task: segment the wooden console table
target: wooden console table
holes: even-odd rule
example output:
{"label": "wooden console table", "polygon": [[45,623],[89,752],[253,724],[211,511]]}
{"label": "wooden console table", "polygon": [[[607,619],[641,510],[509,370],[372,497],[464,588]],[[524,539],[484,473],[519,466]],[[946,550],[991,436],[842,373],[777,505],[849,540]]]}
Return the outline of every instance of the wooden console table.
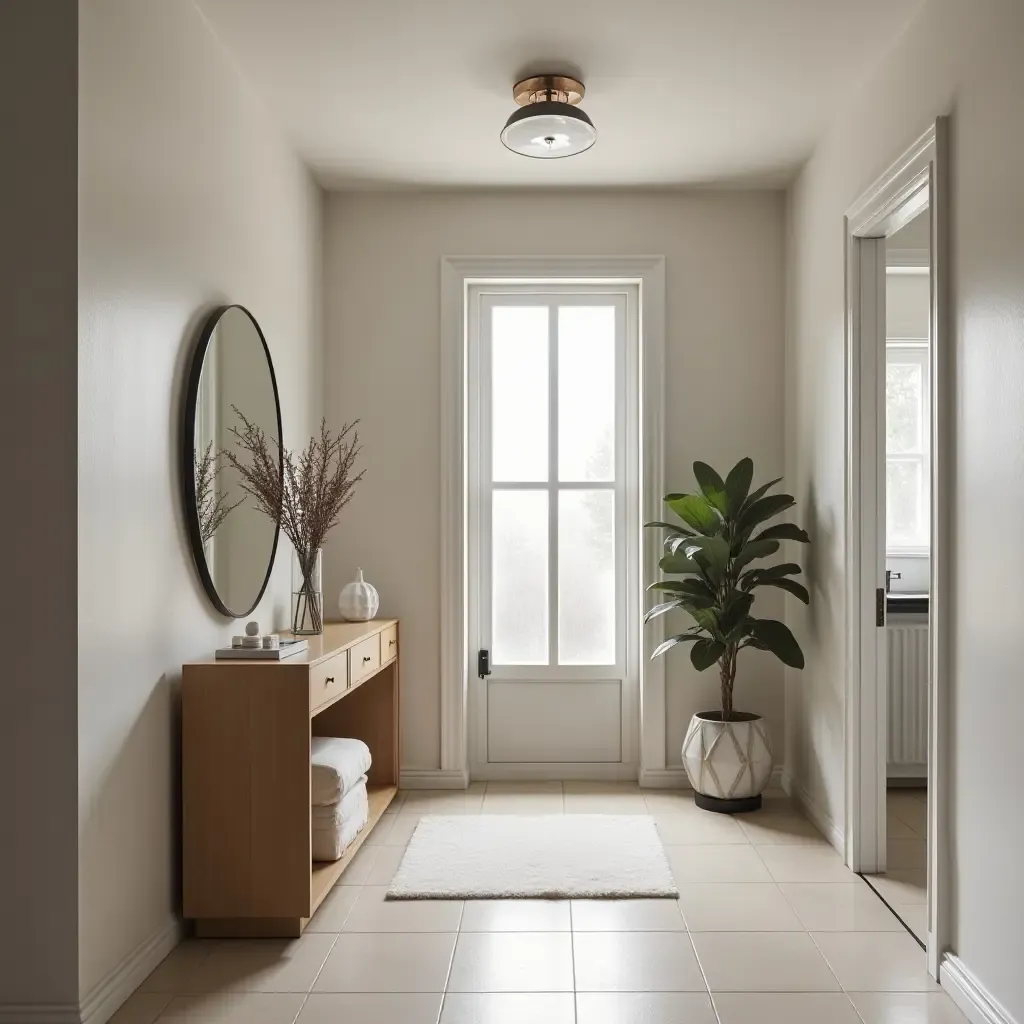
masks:
{"label": "wooden console table", "polygon": [[[399,751],[399,649],[397,620],[376,620],[365,623],[327,623],[321,636],[309,637],[309,650],[281,661],[210,660],[182,666],[183,914],[195,920],[199,936],[298,936],[352,859],[397,792]],[[373,763],[368,775],[369,821],[338,862],[311,861],[310,736],[344,736],[362,739],[370,748]]]}

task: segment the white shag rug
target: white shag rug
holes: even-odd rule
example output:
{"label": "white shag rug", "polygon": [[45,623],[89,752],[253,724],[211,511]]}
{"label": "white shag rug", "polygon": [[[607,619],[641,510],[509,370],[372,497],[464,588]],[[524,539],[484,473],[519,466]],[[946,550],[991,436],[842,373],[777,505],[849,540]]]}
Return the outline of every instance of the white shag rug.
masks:
{"label": "white shag rug", "polygon": [[385,898],[392,900],[405,899],[570,898],[676,898],[679,894],[653,819],[645,815],[566,815],[533,816],[499,815],[424,816],[418,824]]}

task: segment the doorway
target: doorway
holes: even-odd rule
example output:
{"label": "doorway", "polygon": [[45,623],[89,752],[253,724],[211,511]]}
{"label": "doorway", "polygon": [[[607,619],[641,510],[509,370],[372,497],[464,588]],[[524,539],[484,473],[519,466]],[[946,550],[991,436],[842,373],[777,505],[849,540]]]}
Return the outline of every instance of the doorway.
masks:
{"label": "doorway", "polygon": [[951,358],[948,340],[946,122],[941,118],[859,200],[847,215],[847,441],[847,782],[846,853],[848,866],[861,873],[927,950],[929,970],[937,979],[940,952],[947,944],[944,850],[936,840],[944,824],[948,660],[945,623],[949,607],[949,434],[951,419]]}
{"label": "doorway", "polygon": [[633,607],[640,588],[638,285],[626,283],[493,283],[471,285],[467,291],[469,528],[468,549],[469,655],[475,670],[469,682],[471,776],[478,779],[618,777],[632,760],[637,719],[640,639]]}

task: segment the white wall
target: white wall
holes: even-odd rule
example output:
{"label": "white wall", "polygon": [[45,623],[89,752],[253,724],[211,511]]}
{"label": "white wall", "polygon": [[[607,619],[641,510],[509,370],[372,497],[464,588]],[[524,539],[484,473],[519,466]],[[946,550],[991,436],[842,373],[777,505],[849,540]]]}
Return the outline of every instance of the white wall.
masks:
{"label": "white wall", "polygon": [[0,688],[0,1017],[22,1019],[18,1004],[38,1002],[61,1008],[77,1003],[76,647],[76,373],[77,319],[77,6],[0,2],[0,119],[3,125],[3,154],[0,160],[0,293],[3,396],[0,402],[0,433],[6,440],[0,521],[5,542],[0,612],[13,641],[6,645]]}
{"label": "white wall", "polygon": [[834,124],[792,189],[789,217],[789,303],[786,464],[790,480],[811,510],[810,526],[819,539],[813,555],[814,600],[808,613],[792,605],[790,617],[810,656],[802,680],[788,679],[789,765],[815,801],[840,820],[843,806],[843,279],[842,218],[846,207],[942,112],[952,116],[952,276],[956,362],[955,519],[951,795],[955,833],[948,837],[954,899],[954,950],[1015,1019],[1024,1021],[1024,977],[1020,970],[1020,913],[1024,903],[1024,878],[1019,869],[1024,830],[1020,796],[1019,732],[1024,721],[1024,691],[1020,686],[1020,627],[1024,604],[1020,581],[1024,550],[1020,522],[1024,499],[1024,234],[1024,137],[1018,129],[1024,85],[1024,6],[1017,0],[929,0],[899,44],[871,77],[854,105],[835,114]]}
{"label": "white wall", "polygon": [[[334,423],[359,417],[367,474],[328,547],[325,569],[328,612],[358,564],[381,592],[382,611],[401,617],[403,633],[402,764],[408,768],[436,768],[439,763],[439,511],[440,504],[439,311],[441,255],[662,254],[667,257],[667,485],[674,490],[693,487],[690,465],[696,457],[728,469],[740,456],[751,455],[763,480],[781,474],[783,435],[783,205],[780,193],[660,194],[531,192],[463,194],[334,194],[328,200],[325,249],[327,411]],[[685,725],[694,711],[717,706],[717,675],[696,675],[685,653],[668,658],[668,756],[677,765]],[[765,714],[781,747],[782,672],[771,657],[752,656],[741,668],[737,699],[743,707]],[[781,615],[781,593],[758,599],[764,613]]]}
{"label": "white wall", "polygon": [[[79,516],[79,835],[80,992],[87,1005],[99,982],[139,945],[169,926],[179,905],[176,686],[182,661],[207,654],[238,628],[212,611],[192,564],[181,512],[178,466],[182,384],[198,326],[211,306],[230,301],[247,305],[263,328],[274,359],[281,396],[286,443],[303,443],[320,412],[321,193],[190,3],[141,4],[130,0],[82,0],[80,41]],[[288,547],[283,543],[272,583],[256,617],[283,626],[288,618]]]}

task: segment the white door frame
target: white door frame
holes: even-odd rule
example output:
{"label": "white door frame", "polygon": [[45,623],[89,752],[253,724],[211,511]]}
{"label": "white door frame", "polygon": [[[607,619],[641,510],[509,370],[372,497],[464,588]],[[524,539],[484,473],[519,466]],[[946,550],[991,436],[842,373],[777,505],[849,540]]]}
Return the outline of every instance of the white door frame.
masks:
{"label": "white door frame", "polygon": [[[441,259],[441,596],[441,686],[440,771],[416,773],[422,778],[405,780],[414,785],[461,787],[468,785],[468,683],[475,668],[470,659],[467,598],[468,538],[468,424],[466,419],[468,375],[466,301],[470,284],[499,282],[528,284],[616,282],[640,285],[641,492],[644,519],[656,518],[663,494],[665,283],[665,260],[659,256],[557,257],[454,256]],[[664,665],[645,656],[659,640],[656,630],[643,630],[643,656],[640,660],[639,771],[666,772]],[[642,579],[654,579],[659,553],[657,538],[644,537]]]}
{"label": "white door frame", "polygon": [[879,459],[884,466],[884,395],[885,311],[884,307],[885,239],[928,205],[931,225],[931,526],[929,632],[928,897],[928,965],[936,979],[941,955],[949,947],[948,876],[944,859],[948,793],[947,777],[950,665],[948,640],[951,608],[952,466],[954,375],[949,296],[948,119],[940,117],[850,208],[846,217],[846,633],[847,759],[846,861],[855,872],[884,870],[887,715],[885,684],[886,632],[875,625],[876,589],[884,583],[884,494],[878,494]]}

